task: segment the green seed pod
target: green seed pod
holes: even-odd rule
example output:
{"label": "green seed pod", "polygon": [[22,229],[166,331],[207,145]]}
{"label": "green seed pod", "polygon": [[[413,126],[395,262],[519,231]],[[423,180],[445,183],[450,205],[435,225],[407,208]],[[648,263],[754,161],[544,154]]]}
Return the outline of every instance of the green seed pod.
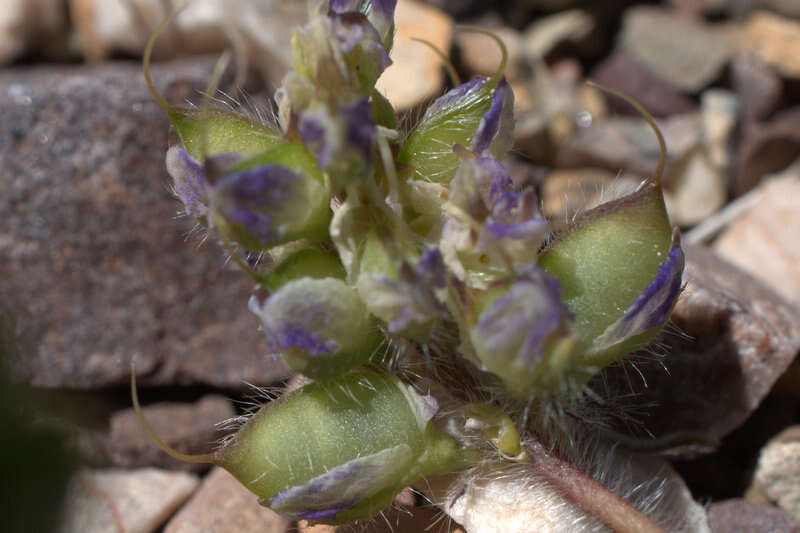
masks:
{"label": "green seed pod", "polygon": [[168,448],[154,433],[142,416],[133,379],[132,388],[134,406],[147,430],[160,447],[177,459],[219,465],[230,472],[259,498],[259,502],[292,520],[306,519],[313,523],[339,524],[372,517],[388,506],[399,491],[424,476],[440,474],[464,466],[467,461],[466,455],[453,438],[439,431],[431,421],[439,406],[434,397],[422,396],[395,378],[371,370],[347,374],[331,382],[310,384],[264,407],[244,424],[230,441],[212,454],[195,456],[182,454]]}
{"label": "green seed pod", "polygon": [[290,281],[281,287],[261,305],[254,296],[250,302],[250,309],[261,319],[263,328],[267,336],[267,345],[272,353],[279,353],[287,364],[295,370],[315,379],[329,379],[337,376],[360,364],[366,363],[382,340],[376,321],[367,310],[355,289],[338,279],[331,278],[319,279],[304,278]]}
{"label": "green seed pod", "polygon": [[335,254],[311,248],[304,248],[289,255],[281,261],[279,265],[266,275],[259,277],[260,283],[273,293],[290,281],[305,278],[318,279],[329,278],[344,279],[346,275],[343,265]]}
{"label": "green seed pod", "polygon": [[632,103],[645,117],[654,129],[661,148],[661,157],[655,176],[641,185],[637,191],[584,213],[562,237],[550,245],[538,260],[542,269],[561,281],[564,302],[575,316],[573,331],[578,334],[583,365],[602,367],[647,344],[659,333],[670,313],[680,291],[684,259],[677,232],[673,232],[665,206],[660,180],[665,160],[664,140],[653,119],[639,104],[622,94],[611,91]]}

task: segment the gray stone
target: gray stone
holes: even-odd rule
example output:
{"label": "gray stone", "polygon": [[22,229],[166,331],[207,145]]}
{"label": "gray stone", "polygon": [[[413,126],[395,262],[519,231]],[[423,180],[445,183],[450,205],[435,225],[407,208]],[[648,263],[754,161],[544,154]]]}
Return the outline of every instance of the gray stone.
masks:
{"label": "gray stone", "polygon": [[[170,194],[164,162],[168,133],[168,119],[149,94],[138,63],[113,63],[95,67],[38,67],[0,71],[0,111],[4,126],[0,132],[0,157],[3,162],[0,184],[4,197],[0,205],[0,294],[5,295],[31,350],[11,360],[16,379],[44,387],[105,387],[128,382],[132,359],[145,384],[201,383],[240,388],[244,380],[261,385],[287,376],[286,368],[265,356],[265,342],[257,321],[246,309],[250,288],[245,276],[226,265],[222,251],[212,242],[201,246],[198,236],[190,237],[191,222],[176,218],[178,203]],[[179,103],[205,88],[214,60],[200,59],[156,65],[152,76],[168,101]]]}
{"label": "gray stone", "polygon": [[150,533],[156,531],[179,506],[192,494],[199,482],[195,475],[183,472],[170,472],[149,468],[131,471],[121,470],[82,470],[75,475],[69,487],[58,533],[102,533],[123,531],[127,533]]}
{"label": "gray stone", "polygon": [[[235,418],[235,413],[230,401],[221,396],[209,395],[192,404],[161,403],[144,407],[143,414],[158,436],[169,446],[183,453],[190,454],[210,453],[226,433],[218,430],[216,425]],[[179,461],[169,456],[156,445],[147,433],[135,412],[132,408],[115,413],[110,419],[109,453],[115,465],[126,468],[148,466],[156,466],[168,469],[199,470],[207,467],[201,464]]]}
{"label": "gray stone", "polygon": [[741,499],[732,499],[711,504],[707,511],[709,525],[713,533],[751,533],[758,532],[781,533],[800,533],[800,525],[787,513],[770,505],[751,503]]}
{"label": "gray stone", "polygon": [[686,17],[681,17],[671,11],[654,7],[642,6],[632,8],[626,11],[618,45],[632,57],[647,67],[656,75],[662,78],[680,90],[691,92],[697,92],[709,85],[719,74],[734,54],[735,42],[718,29]]}
{"label": "gray stone", "polygon": [[737,95],[741,108],[742,115],[751,120],[762,120],[768,117],[775,109],[779,103],[782,91],[782,86],[780,78],[760,60],[750,56],[743,55],[738,57],[733,61],[731,71],[733,88]]}
{"label": "gray stone", "polygon": [[[692,100],[678,91],[675,87],[655,74],[640,62],[632,58],[630,54],[623,50],[616,50],[607,58],[598,64],[592,72],[590,78],[596,82],[623,92],[634,98],[642,105],[655,117],[664,117],[694,111],[697,107]],[[614,111],[627,114],[636,114],[635,110],[629,105],[617,99],[610,99],[610,105]]]}
{"label": "gray stone", "polygon": [[164,533],[192,533],[200,531],[207,533],[237,533],[241,532],[280,533],[287,532],[289,521],[267,508],[259,505],[257,497],[249,491],[229,473],[221,468],[215,467],[203,481],[201,486],[185,506],[170,520],[165,529]]}

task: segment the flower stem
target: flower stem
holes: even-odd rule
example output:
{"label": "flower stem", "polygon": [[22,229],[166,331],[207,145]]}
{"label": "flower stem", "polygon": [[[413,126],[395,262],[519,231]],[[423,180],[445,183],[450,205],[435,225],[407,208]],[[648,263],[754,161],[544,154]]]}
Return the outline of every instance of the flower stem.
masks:
{"label": "flower stem", "polygon": [[574,465],[550,453],[539,442],[528,446],[529,464],[534,474],[557,489],[565,499],[571,502],[588,514],[595,517],[615,533],[667,533],[664,529],[635,508],[630,504]]}

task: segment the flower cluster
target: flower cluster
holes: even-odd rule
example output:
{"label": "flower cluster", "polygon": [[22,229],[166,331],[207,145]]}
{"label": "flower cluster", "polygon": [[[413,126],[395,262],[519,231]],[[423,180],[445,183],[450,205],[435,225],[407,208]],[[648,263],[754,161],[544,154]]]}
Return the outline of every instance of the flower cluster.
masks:
{"label": "flower cluster", "polygon": [[[162,102],[182,143],[167,152],[167,168],[186,213],[212,232],[260,289],[248,304],[263,326],[267,349],[314,382],[270,405],[248,421],[232,441],[207,459],[230,470],[269,507],[291,518],[338,524],[374,515],[387,505],[397,491],[425,476],[460,468],[476,460],[475,440],[452,428],[432,397],[408,385],[396,371],[398,358],[418,361],[423,369],[442,357],[480,382],[502,386],[508,402],[577,395],[598,370],[651,341],[664,325],[680,291],[684,256],[666,214],[658,177],[644,182],[636,192],[582,214],[568,229],[555,236],[540,212],[534,188],[514,183],[501,162],[512,146],[514,96],[502,73],[461,83],[433,102],[410,132],[398,130],[398,116],[374,83],[390,64],[395,0],[329,0],[292,36],[293,66],[277,93],[278,123],[265,125],[233,112],[206,108],[179,109]],[[458,416],[484,431],[505,456],[519,453],[517,433],[499,408],[464,405]],[[501,447],[489,433],[505,427]]]}

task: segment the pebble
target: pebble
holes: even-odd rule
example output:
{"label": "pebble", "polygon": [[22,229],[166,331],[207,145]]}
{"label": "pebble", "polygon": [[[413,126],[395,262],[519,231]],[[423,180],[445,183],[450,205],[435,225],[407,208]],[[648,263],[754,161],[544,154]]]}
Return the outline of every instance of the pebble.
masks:
{"label": "pebble", "polygon": [[751,533],[758,532],[781,533],[800,533],[800,525],[790,515],[774,506],[756,503],[751,503],[742,499],[731,499],[726,501],[712,503],[707,510],[708,520],[712,533]]}
{"label": "pebble", "polygon": [[797,126],[800,122],[800,105],[776,113],[769,121],[745,123],[741,140],[738,147],[738,155],[736,165],[736,171],[733,176],[732,189],[733,196],[739,196],[756,187],[766,175],[779,172],[784,169],[800,155],[800,130]]}
{"label": "pebble", "polygon": [[259,504],[257,496],[249,491],[229,473],[220,467],[214,467],[191,498],[169,522],[164,529],[164,533],[193,533],[201,531],[205,533],[239,533],[243,532],[282,533],[288,531],[290,522],[275,512]]}
{"label": "pebble", "polygon": [[752,56],[740,55],[732,62],[731,74],[733,88],[740,103],[742,116],[750,120],[762,120],[766,118],[775,110],[779,103],[782,91],[782,82],[775,72],[760,60]]}
{"label": "pebble", "polygon": [[680,90],[693,93],[698,92],[715,80],[735,53],[735,45],[732,39],[719,29],[690,18],[681,17],[666,9],[647,6],[641,6],[628,9],[625,14],[619,38],[618,45],[633,58],[649,68],[652,72]]}
{"label": "pebble", "polygon": [[746,23],[741,36],[741,47],[743,51],[753,54],[786,77],[793,78],[800,78],[800,56],[797,52],[800,48],[800,22],[783,17],[777,14],[764,11],[759,11],[751,15]]}
{"label": "pebble", "polygon": [[587,11],[580,9],[572,9],[536,19],[524,32],[523,41],[523,51],[531,61],[541,61],[558,45],[565,42],[578,42],[587,37],[593,30],[595,23],[593,16]]}
{"label": "pebble", "polygon": [[63,0],[0,0],[0,64],[6,64],[29,52],[37,51],[51,58],[63,58],[69,55],[67,48],[67,37],[68,31],[66,19],[63,15]]}
{"label": "pebble", "polygon": [[[235,418],[235,413],[231,402],[224,397],[217,395],[206,395],[194,404],[161,403],[143,407],[144,416],[155,432],[167,445],[183,453],[190,454],[203,454],[212,451],[225,433],[220,431],[216,425]],[[113,414],[110,420],[110,430],[109,447],[111,458],[116,466],[127,467],[156,466],[169,469],[196,470],[207,468],[207,465],[183,462],[169,456],[156,445],[146,431],[133,409],[129,408]],[[140,395],[145,399],[148,392],[142,391]]]}
{"label": "pebble", "polygon": [[[17,381],[43,387],[100,388],[128,384],[131,360],[135,360],[142,384],[205,384],[243,389],[245,381],[264,386],[289,375],[286,367],[265,354],[265,342],[256,318],[246,309],[251,287],[243,274],[226,265],[223,251],[212,241],[200,247],[200,237],[190,235],[193,222],[176,216],[180,206],[170,192],[164,159],[168,143],[169,124],[166,115],[149,94],[138,63],[124,62],[95,66],[41,66],[0,71],[0,158],[3,162],[0,184],[4,196],[0,206],[0,292],[21,326],[21,335],[32,349],[9,361]],[[154,65],[153,79],[168,101],[178,103],[195,98],[205,87],[216,60],[199,58]]]}
{"label": "pebble", "polygon": [[739,107],[738,100],[735,94],[729,91],[721,89],[710,89],[703,92],[701,96],[702,141],[707,152],[709,161],[715,168],[726,172],[731,164],[731,157],[732,135],[737,125],[739,116]]}
{"label": "pebble", "polygon": [[745,214],[733,222],[714,244],[714,249],[730,262],[747,271],[789,301],[800,307],[800,212],[798,208],[800,196],[800,159],[782,173],[764,182],[755,205]]}
{"label": "pebble", "polygon": [[793,426],[786,429],[768,442],[761,452],[753,477],[753,486],[769,500],[792,516],[796,520],[800,521],[800,426]]}
{"label": "pebble", "polygon": [[[592,71],[590,78],[596,82],[627,94],[636,100],[655,117],[666,117],[677,114],[689,113],[696,110],[696,104],[672,85],[654,73],[624,50],[617,49],[609,56],[600,62]],[[629,115],[637,113],[629,104],[613,97],[608,103],[615,113],[623,113]]]}
{"label": "pebble", "polygon": [[378,80],[376,87],[384,94],[398,111],[407,110],[433,97],[440,95],[444,81],[442,59],[427,46],[411,39],[414,38],[423,39],[431,43],[439,50],[448,56],[453,40],[454,23],[451,17],[440,10],[414,0],[399,0],[396,7],[395,18],[396,31],[393,48],[390,55],[394,63],[386,69]]}
{"label": "pebble", "polygon": [[682,227],[689,227],[697,224],[720,209],[727,201],[727,187],[725,178],[718,166],[714,164],[708,151],[698,148],[689,153],[685,159],[679,164],[669,176],[665,191],[669,215],[672,223]]}
{"label": "pebble", "polygon": [[127,533],[154,533],[167,519],[192,493],[200,482],[195,475],[183,472],[172,472],[149,468],[135,470],[83,470],[78,472],[70,483],[65,499],[63,517],[58,533],[103,533],[123,531]]}

